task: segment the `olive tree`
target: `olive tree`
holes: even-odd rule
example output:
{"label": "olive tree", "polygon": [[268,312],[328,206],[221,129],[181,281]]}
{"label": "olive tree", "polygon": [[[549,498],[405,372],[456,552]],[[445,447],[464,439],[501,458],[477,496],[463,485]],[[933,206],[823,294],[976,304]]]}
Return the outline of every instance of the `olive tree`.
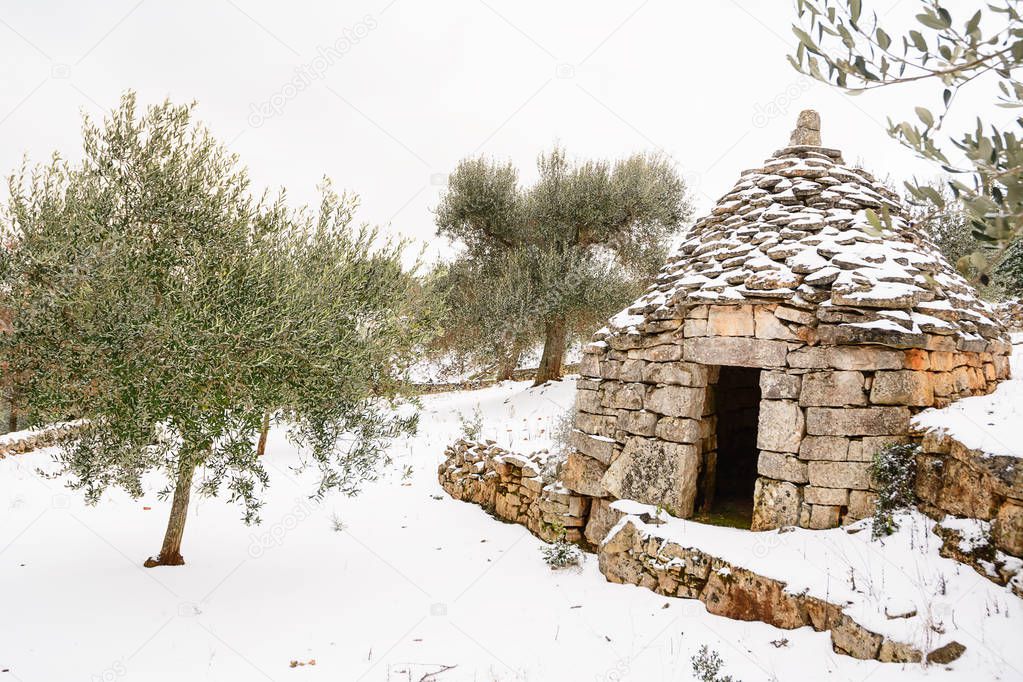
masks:
{"label": "olive tree", "polygon": [[356,202],[325,187],[319,209],[290,210],[283,197],[254,199],[239,161],[193,119],[193,107],[164,103],[139,112],[131,92],[104,122],[84,121],[83,161],[73,164],[54,158],[51,163],[12,176],[0,260],[3,305],[15,310],[9,333],[0,335],[0,351],[11,368],[19,398],[41,422],[80,418],[81,427],[56,455],[62,471],[92,504],[112,485],[140,497],[147,472],[163,471],[170,482],[164,494],[172,497],[170,517],[160,553],[145,565],[182,565],[181,546],[190,494],[223,495],[242,506],[245,522],[257,522],[268,475],[253,443],[266,414],[283,424],[321,474],[314,496],[334,489],[352,495],[386,457],[387,439],[415,429],[415,410],[403,408],[404,374],[423,339],[414,278],[402,268],[403,245],[384,242],[374,230],[353,225]]}
{"label": "olive tree", "polygon": [[[543,349],[536,384],[560,377],[568,341],[574,332],[591,332],[595,324],[638,294],[663,263],[671,238],[693,211],[684,184],[670,160],[659,154],[638,154],[614,162],[602,161],[571,162],[563,149],[556,148],[538,158],[539,179],[531,186],[521,187],[515,167],[481,158],[463,160],[452,174],[435,214],[439,233],[464,244],[463,259],[484,275],[476,280],[484,288],[508,275],[522,280],[514,315],[498,317],[499,308],[490,316],[500,322],[497,337],[505,339],[506,356],[516,356],[515,344],[532,337],[542,341]],[[486,317],[489,297],[481,297],[475,317]]]}
{"label": "olive tree", "polygon": [[[986,285],[993,270],[1023,232],[1023,146],[1020,142],[1023,117],[1017,117],[1005,128],[977,117],[975,125],[951,137],[951,148],[938,138],[947,116],[955,105],[959,92],[982,76],[997,83],[999,93],[994,104],[1011,109],[1023,108],[1023,86],[1017,74],[1023,62],[1023,20],[1019,0],[1003,0],[971,6],[966,12],[944,0],[917,0],[919,8],[912,27],[898,31],[882,23],[875,12],[864,12],[863,0],[796,0],[800,22],[793,29],[800,43],[790,61],[799,71],[852,94],[919,81],[934,82],[936,106],[916,106],[914,121],[889,122],[889,135],[952,175],[949,187],[966,212],[974,235],[985,247],[972,251],[963,269],[975,272],[975,280]],[[940,192],[926,184],[906,183],[914,198],[940,212],[946,203]]]}
{"label": "olive tree", "polygon": [[523,275],[524,260],[521,253],[511,250],[492,259],[482,260],[465,253],[448,262],[439,264],[432,273],[431,282],[432,291],[441,303],[440,333],[434,338],[431,348],[438,357],[452,355],[464,365],[492,373],[498,381],[510,379],[524,351],[537,342],[534,326],[529,321],[533,295],[532,281]]}
{"label": "olive tree", "polygon": [[[941,197],[942,206],[940,210],[908,202],[914,220],[949,262],[955,264],[964,275],[973,280],[979,280],[981,273],[977,270],[972,254],[984,248],[985,242],[977,238],[968,213],[960,200],[955,197],[944,180],[937,179],[925,184]],[[978,284],[979,293],[986,298],[997,299],[1009,294],[1018,296],[1023,286],[1019,265],[1020,251],[1023,241],[1018,240],[1008,249],[1000,260],[991,264],[990,276]]]}

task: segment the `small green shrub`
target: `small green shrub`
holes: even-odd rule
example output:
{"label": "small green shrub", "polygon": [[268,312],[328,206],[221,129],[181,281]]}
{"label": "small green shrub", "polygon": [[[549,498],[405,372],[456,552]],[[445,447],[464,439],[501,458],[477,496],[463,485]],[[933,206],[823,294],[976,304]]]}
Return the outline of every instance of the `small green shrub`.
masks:
{"label": "small green shrub", "polygon": [[574,406],[564,411],[555,419],[551,429],[552,452],[565,458],[573,448],[572,441],[572,434],[575,429],[575,424],[576,408]]}
{"label": "small green shrub", "polygon": [[910,507],[915,503],[914,487],[916,472],[916,456],[920,451],[920,446],[913,444],[892,444],[884,447],[874,455],[870,468],[870,474],[877,488],[878,497],[873,516],[872,538],[876,539],[889,535],[899,528],[894,516],[896,511]]}
{"label": "small green shrub", "polygon": [[483,424],[482,413],[477,405],[473,411],[471,417],[464,414],[459,414],[459,420],[462,438],[465,440],[474,442],[480,440]]}
{"label": "small green shrub", "polygon": [[692,657],[692,668],[696,679],[702,682],[741,682],[733,679],[730,675],[720,675],[724,662],[716,650],[712,650],[706,645],[702,645],[697,654]]}
{"label": "small green shrub", "polygon": [[554,543],[550,543],[544,546],[541,551],[545,562],[554,570],[579,565],[582,558],[581,550],[575,545],[567,541],[564,537],[560,537]]}

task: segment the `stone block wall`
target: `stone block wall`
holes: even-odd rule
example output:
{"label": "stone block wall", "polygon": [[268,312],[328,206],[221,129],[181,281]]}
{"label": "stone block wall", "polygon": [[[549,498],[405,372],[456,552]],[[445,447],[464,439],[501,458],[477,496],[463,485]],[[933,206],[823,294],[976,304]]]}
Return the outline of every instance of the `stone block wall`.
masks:
{"label": "stone block wall", "polygon": [[[600,570],[610,582],[639,585],[666,596],[698,599],[705,604],[708,612],[733,619],[764,622],[784,630],[807,626],[830,633],[833,649],[838,653],[861,659],[888,662],[920,662],[923,656],[922,652],[910,645],[887,638],[861,625],[842,610],[843,606],[801,593],[787,592],[783,581],[763,576],[694,547],[686,547],[650,532],[648,523],[637,523],[630,517],[616,527],[600,547],[598,558]],[[965,648],[953,642],[927,654],[929,660],[957,658]]]}
{"label": "stone block wall", "polygon": [[1008,456],[997,456],[969,448],[951,436],[940,432],[928,432],[922,437],[921,453],[917,459],[916,494],[919,508],[933,518],[940,519],[947,514],[990,522],[991,542],[994,548],[1014,557],[1023,558],[1023,471],[1019,458]]}
{"label": "stone block wall", "polygon": [[605,334],[585,348],[577,391],[576,433],[563,480],[566,487],[580,494],[605,499],[630,499],[663,507],[675,516],[692,517],[702,486],[709,486],[718,430],[731,427],[714,413],[714,398],[721,365],[761,369],[754,530],[791,525],[824,529],[869,515],[875,498],[867,471],[872,456],[883,444],[908,440],[910,417],[917,411],[993,390],[998,381],[1009,377],[1009,343],[929,333],[905,334],[845,325],[854,314],[837,308],[812,311],[782,303],[743,304],[697,305],[675,310],[672,317],[649,315],[629,331]]}
{"label": "stone block wall", "polygon": [[502,520],[523,525],[540,538],[550,542],[562,537],[572,542],[583,542],[583,529],[589,510],[590,498],[567,490],[548,473],[549,480],[545,480],[545,471],[549,464],[550,456],[545,450],[525,456],[499,448],[492,440],[482,443],[460,440],[445,449],[445,459],[438,469],[439,483],[453,498],[478,504]]}
{"label": "stone block wall", "polygon": [[998,314],[1009,331],[1017,333],[1023,332],[1023,299],[1012,299],[1001,302],[995,306]]}
{"label": "stone block wall", "polygon": [[6,457],[33,451],[37,449],[54,445],[58,443],[62,437],[74,431],[78,424],[73,423],[64,423],[41,428],[14,432],[0,436],[0,460]]}

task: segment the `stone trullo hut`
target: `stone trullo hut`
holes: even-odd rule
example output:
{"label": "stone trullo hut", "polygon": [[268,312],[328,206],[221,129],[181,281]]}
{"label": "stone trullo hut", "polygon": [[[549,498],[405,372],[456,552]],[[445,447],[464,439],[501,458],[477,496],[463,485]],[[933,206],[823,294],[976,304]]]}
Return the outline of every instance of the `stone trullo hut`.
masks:
{"label": "stone trullo hut", "polygon": [[[865,171],[845,164],[839,151],[821,146],[819,116],[804,110],[789,143],[760,166],[743,172],[735,186],[693,227],[645,295],[610,320],[585,350],[577,394],[577,432],[563,475],[567,488],[591,499],[593,510],[616,498],[658,505],[684,518],[728,502],[751,505],[753,530],[792,525],[822,529],[868,515],[874,501],[868,469],[870,458],[885,443],[906,440],[912,413],[990,390],[1009,375],[1009,341],[995,314],[912,224],[898,197]],[[890,216],[890,228],[872,228],[866,209]]]}

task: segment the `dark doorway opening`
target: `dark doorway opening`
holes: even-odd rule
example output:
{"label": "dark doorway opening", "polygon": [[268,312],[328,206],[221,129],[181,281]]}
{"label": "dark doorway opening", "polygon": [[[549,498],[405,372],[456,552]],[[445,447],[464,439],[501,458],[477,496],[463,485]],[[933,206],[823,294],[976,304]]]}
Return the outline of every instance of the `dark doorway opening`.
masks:
{"label": "dark doorway opening", "polygon": [[705,444],[705,479],[702,486],[701,521],[723,525],[750,528],[752,520],[754,487],[757,476],[758,450],[756,446],[761,395],[760,386],[760,369],[753,368],[722,366],[714,393],[714,438]]}

